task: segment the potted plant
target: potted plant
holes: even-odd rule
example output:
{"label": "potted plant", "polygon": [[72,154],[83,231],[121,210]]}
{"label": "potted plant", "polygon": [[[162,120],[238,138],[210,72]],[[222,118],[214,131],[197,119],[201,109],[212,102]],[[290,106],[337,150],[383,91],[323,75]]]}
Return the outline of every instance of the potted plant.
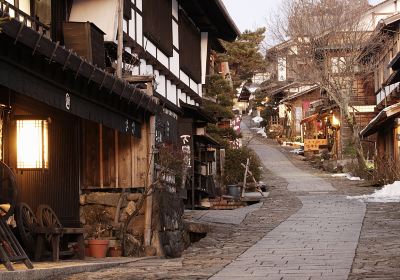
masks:
{"label": "potted plant", "polygon": [[119,240],[110,240],[109,246],[109,250],[108,255],[111,257],[121,257],[122,255],[122,250],[121,245]]}
{"label": "potted plant", "polygon": [[107,254],[109,243],[109,239],[103,238],[104,234],[112,229],[112,225],[108,224],[106,220],[104,218],[104,213],[99,212],[97,213],[98,218],[93,230],[92,235],[93,238],[87,240],[88,250],[89,250],[89,254],[91,257],[100,258],[105,258]]}

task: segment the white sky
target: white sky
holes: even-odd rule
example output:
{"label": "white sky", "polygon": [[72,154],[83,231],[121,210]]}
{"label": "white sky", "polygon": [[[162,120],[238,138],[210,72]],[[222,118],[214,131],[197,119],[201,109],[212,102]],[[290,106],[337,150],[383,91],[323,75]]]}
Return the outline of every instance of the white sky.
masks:
{"label": "white sky", "polygon": [[[243,31],[247,29],[253,30],[258,27],[265,26],[268,18],[272,14],[274,10],[276,11],[280,4],[284,0],[249,0],[245,1],[241,0],[223,0],[223,1],[229,12],[231,16],[240,30]],[[382,2],[384,0],[369,0],[370,4],[374,4]]]}

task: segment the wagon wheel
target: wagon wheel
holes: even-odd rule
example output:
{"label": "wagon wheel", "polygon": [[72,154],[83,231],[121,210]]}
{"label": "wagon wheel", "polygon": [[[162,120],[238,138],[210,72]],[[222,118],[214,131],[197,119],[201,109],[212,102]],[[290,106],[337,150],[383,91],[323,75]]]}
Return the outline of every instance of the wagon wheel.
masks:
{"label": "wagon wheel", "polygon": [[16,181],[15,176],[12,170],[2,161],[0,161],[0,215],[5,219],[11,216],[14,212],[16,202],[17,192]]}
{"label": "wagon wheel", "polygon": [[36,213],[39,225],[43,227],[56,228],[62,228],[62,225],[57,216],[51,207],[47,205],[43,204],[38,206]]}
{"label": "wagon wheel", "polygon": [[33,255],[35,250],[35,240],[34,228],[39,225],[36,217],[32,209],[25,203],[19,203],[16,208],[16,220],[18,231],[22,241],[30,255]]}
{"label": "wagon wheel", "polygon": [[[36,218],[37,216],[39,226],[45,227],[48,228],[62,228],[62,226],[58,218],[53,209],[49,206],[45,204],[42,204],[38,206],[36,213]],[[49,234],[45,236],[47,249],[48,248],[49,250],[51,247],[51,240],[52,236],[53,235]]]}

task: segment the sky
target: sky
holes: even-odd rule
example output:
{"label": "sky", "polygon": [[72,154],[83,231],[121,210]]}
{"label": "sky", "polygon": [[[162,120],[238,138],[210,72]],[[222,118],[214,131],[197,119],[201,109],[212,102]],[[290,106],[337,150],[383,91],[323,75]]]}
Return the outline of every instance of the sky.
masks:
{"label": "sky", "polygon": [[[265,26],[269,16],[274,15],[274,11],[278,10],[280,4],[284,0],[249,0],[245,1],[241,0],[223,0],[225,5],[240,31],[249,30],[253,30],[258,27]],[[384,0],[368,0],[372,4],[376,4],[381,2]]]}

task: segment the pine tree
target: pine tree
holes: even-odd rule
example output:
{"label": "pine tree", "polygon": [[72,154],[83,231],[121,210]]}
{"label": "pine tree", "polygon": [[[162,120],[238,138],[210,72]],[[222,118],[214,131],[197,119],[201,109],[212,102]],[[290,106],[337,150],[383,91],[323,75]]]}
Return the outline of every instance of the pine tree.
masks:
{"label": "pine tree", "polygon": [[259,28],[254,31],[247,30],[242,33],[236,41],[232,42],[225,42],[224,45],[227,51],[225,54],[221,55],[221,60],[228,61],[231,71],[232,79],[235,87],[241,86],[242,82],[250,80],[254,75],[255,73],[264,72],[265,68],[265,61],[260,51],[262,43],[265,38],[264,34],[266,30],[265,28]]}

